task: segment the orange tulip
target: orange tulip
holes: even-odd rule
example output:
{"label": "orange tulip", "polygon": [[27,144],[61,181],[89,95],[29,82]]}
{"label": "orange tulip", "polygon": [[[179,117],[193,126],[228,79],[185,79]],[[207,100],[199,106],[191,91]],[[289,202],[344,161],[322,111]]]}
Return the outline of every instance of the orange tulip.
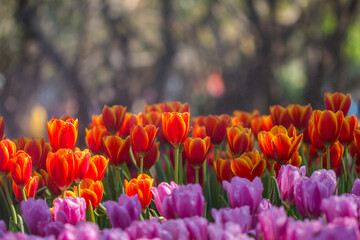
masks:
{"label": "orange tulip", "polygon": [[265,169],[266,165],[266,161],[260,156],[259,152],[255,148],[253,152],[246,152],[242,154],[239,158],[234,159],[231,163],[231,169],[234,174],[239,177],[248,179],[251,181],[256,177],[261,177],[262,174]]}
{"label": "orange tulip", "polygon": [[188,137],[190,121],[190,114],[189,112],[179,113],[175,112],[169,113],[170,112],[165,112],[162,116],[162,124],[164,133],[167,139],[174,147],[178,148],[186,139]]}
{"label": "orange tulip", "polygon": [[177,112],[179,113],[190,112],[190,108],[188,103],[183,104],[177,101],[178,102],[164,103],[163,106],[163,112]]}
{"label": "orange tulip", "polygon": [[10,166],[11,173],[13,180],[16,184],[18,187],[23,188],[29,181],[32,171],[32,162],[31,158],[28,154],[23,151],[20,150],[15,154],[11,160],[11,168]]}
{"label": "orange tulip", "polygon": [[151,200],[152,196],[151,188],[153,187],[153,179],[149,176],[145,174],[141,174],[136,178],[134,178],[129,181],[131,182],[128,182],[125,178],[124,182],[126,195],[130,197],[136,194],[137,194],[138,197],[141,203],[141,205],[143,209],[149,205]]}
{"label": "orange tulip", "polygon": [[[342,144],[338,142],[337,142],[330,147],[330,165],[331,169],[336,169],[338,166],[340,162],[344,152],[344,148]],[[322,167],[326,169],[327,163],[326,153],[325,152],[322,156]]]}
{"label": "orange tulip", "polygon": [[261,122],[260,117],[258,117],[253,119],[252,118],[250,125],[251,125],[251,129],[254,136],[257,141],[257,136],[258,134],[261,130]]}
{"label": "orange tulip", "polygon": [[288,133],[285,127],[281,126],[274,126],[269,132],[261,131],[258,136],[258,140],[260,148],[265,156],[274,160],[279,161],[284,164],[293,156],[295,152],[299,149],[303,135],[296,136],[295,133],[293,137],[289,137]]}
{"label": "orange tulip", "polygon": [[295,105],[289,105],[287,108],[288,113],[290,117],[292,124],[301,132],[303,132],[307,125],[311,116],[312,112],[312,108],[310,104],[309,104],[305,106]]}
{"label": "orange tulip", "polygon": [[125,117],[122,125],[120,130],[121,136],[126,137],[130,135],[131,128],[139,124],[138,117],[137,115],[130,113],[127,112],[125,115]]}
{"label": "orange tulip", "polygon": [[349,116],[344,117],[343,124],[340,131],[339,138],[340,143],[347,146],[351,144],[354,140],[354,132],[358,125],[358,118],[353,115]]}
{"label": "orange tulip", "polygon": [[342,111],[339,111],[335,113],[333,111],[325,110],[326,111],[315,110],[311,118],[310,122],[312,122],[314,130],[318,133],[320,142],[326,146],[326,145],[330,146],[331,145],[338,139],[342,125],[343,125],[343,120],[344,116]]}
{"label": "orange tulip", "polygon": [[[255,110],[251,113],[244,111],[235,110],[234,112],[233,110],[233,116],[239,119],[240,125],[245,128],[251,128],[251,123],[252,119],[261,117],[260,116],[260,114],[258,110]],[[238,125],[237,123],[236,125]]]}
{"label": "orange tulip", "polygon": [[[326,148],[322,142],[321,142],[319,133],[318,132],[315,128],[315,126],[313,122],[311,120],[308,125],[308,134],[311,141],[311,144],[316,151],[321,152],[325,152]],[[304,136],[306,136],[305,132],[304,131]]]}
{"label": "orange tulip", "polygon": [[[81,182],[80,187],[80,197],[84,198],[86,201],[87,210],[90,206],[89,202],[91,202],[91,205],[94,210],[97,207],[101,201],[103,194],[103,185],[101,181],[95,181],[91,179],[87,178],[86,178]],[[76,197],[78,192],[77,186],[74,186],[74,190]]]}
{"label": "orange tulip", "polygon": [[0,117],[0,140],[3,140],[5,136],[4,133],[5,128],[4,119],[1,115]]}
{"label": "orange tulip", "polygon": [[341,110],[346,117],[351,105],[351,96],[349,93],[345,95],[341,93],[337,92],[333,93],[326,92],[324,95],[324,99],[325,105],[327,110],[330,110],[334,112]]}
{"label": "orange tulip", "polygon": [[205,116],[202,115],[194,118],[192,118],[192,125],[193,127],[198,126],[205,126]]}
{"label": "orange tulip", "polygon": [[273,126],[274,126],[272,119],[270,115],[265,115],[261,117],[261,127],[262,131],[270,131]]}
{"label": "orange tulip", "polygon": [[77,139],[78,131],[78,120],[69,119],[65,121],[58,119],[54,119],[54,118],[49,122],[47,122],[47,129],[50,143],[53,149],[53,151],[56,151],[61,148],[73,149],[75,145]]}
{"label": "orange tulip", "polygon": [[61,191],[50,177],[46,171],[42,169],[40,169],[41,176],[42,176],[45,181],[45,183],[47,187],[53,195],[57,196],[61,194]]}
{"label": "orange tulip", "polygon": [[103,119],[101,113],[100,115],[92,115],[92,127],[99,126],[105,127],[103,121]]}
{"label": "orange tulip", "polygon": [[126,137],[125,141],[121,138],[117,136],[106,136],[103,138],[105,155],[109,160],[109,164],[113,166],[118,167],[125,162],[125,160],[129,157],[130,143],[130,136]]}
{"label": "orange tulip", "polygon": [[11,160],[14,156],[16,152],[16,147],[15,143],[7,139],[0,141],[0,175],[9,173],[10,172]]}
{"label": "orange tulip", "polygon": [[48,154],[46,162],[46,168],[50,178],[61,191],[66,191],[72,183],[74,179],[75,175],[75,164],[73,151],[69,149],[65,149],[61,148],[54,153],[50,152]]}
{"label": "orange tulip", "polygon": [[234,126],[233,127],[227,128],[227,136],[229,147],[232,153],[236,158],[245,152],[249,151],[253,151],[252,150],[254,146],[254,139],[251,138],[251,129]]}
{"label": "orange tulip", "polygon": [[100,155],[96,155],[92,157],[91,157],[89,162],[89,166],[84,178],[89,178],[95,181],[101,181],[103,178],[106,171],[107,165],[108,167],[109,160],[108,160],[104,157]]}
{"label": "orange tulip", "polygon": [[234,160],[218,158],[214,164],[215,164],[214,167],[216,173],[217,179],[221,184],[224,180],[230,182],[233,177],[235,176],[231,168],[231,162]]}
{"label": "orange tulip", "polygon": [[[38,177],[36,176],[32,177],[30,177],[29,181],[24,188],[26,197],[29,198],[34,198],[38,187]],[[13,191],[17,199],[21,202],[23,199],[22,192],[21,188],[20,188],[16,185],[14,181],[13,180],[12,188],[13,186]]]}
{"label": "orange tulip", "polygon": [[187,158],[188,162],[191,163],[194,168],[199,168],[204,162],[210,146],[210,139],[211,138],[207,137],[203,139],[199,138],[192,138],[188,137],[184,143],[184,148]]}
{"label": "orange tulip", "polygon": [[150,150],[154,142],[156,135],[158,129],[157,129],[155,125],[148,125],[144,127],[140,125],[139,125],[132,127],[130,134],[130,139],[132,148],[135,153],[141,158],[145,156]]}
{"label": "orange tulip", "polygon": [[46,143],[43,137],[37,140],[38,139],[33,138],[29,138],[21,137],[18,141],[18,149],[24,151],[31,156],[32,162],[32,167],[34,171],[38,170],[40,168],[46,169],[46,158],[49,151],[51,151],[51,147],[50,144]]}
{"label": "orange tulip", "polygon": [[88,169],[89,164],[89,160],[91,155],[88,149],[86,149],[82,151],[78,148],[75,148],[74,152],[75,170],[74,180],[75,184],[79,184],[84,177]]}
{"label": "orange tulip", "polygon": [[86,136],[85,140],[88,147],[93,154],[101,154],[104,150],[103,142],[102,140],[104,136],[106,136],[110,135],[107,131],[105,127],[97,126],[96,126],[91,129],[90,130],[86,129]]}
{"label": "orange tulip", "polygon": [[210,115],[205,118],[205,123],[207,136],[209,136],[212,144],[217,145],[221,144],[226,137],[226,128],[230,126],[230,122],[231,120],[229,115],[226,114],[218,116],[214,116]]}
{"label": "orange tulip", "polygon": [[162,115],[160,112],[152,111],[150,112],[144,113],[140,113],[138,117],[139,121],[139,125],[140,124],[144,126],[149,125],[154,125],[158,128],[157,136],[162,143],[168,143],[166,136],[164,134],[162,126]]}
{"label": "orange tulip", "polygon": [[[355,129],[354,134],[354,144],[360,152],[360,129]],[[360,157],[359,155],[358,157]]]}
{"label": "orange tulip", "polygon": [[163,105],[165,104],[161,103],[157,103],[159,104],[155,104],[149,105],[145,104],[144,111],[146,113],[153,112],[157,112],[162,113],[164,108]]}
{"label": "orange tulip", "polygon": [[105,128],[106,126],[107,131],[113,135],[115,135],[121,129],[127,108],[120,105],[115,105],[111,107],[109,107],[105,105],[102,111],[102,117]]}
{"label": "orange tulip", "polygon": [[279,105],[275,105],[270,107],[270,113],[273,124],[274,125],[282,125],[286,128],[288,128],[292,122],[291,123],[291,119],[288,110]]}
{"label": "orange tulip", "polygon": [[207,135],[206,136],[206,131],[205,126],[201,126],[195,125],[193,127],[192,134],[194,138],[200,138],[204,139]]}
{"label": "orange tulip", "polygon": [[[146,169],[150,169],[156,162],[159,158],[160,155],[159,148],[160,143],[159,142],[153,144],[150,150],[145,156],[143,160],[143,168]],[[141,165],[139,156],[138,156],[135,154],[134,154],[137,166],[139,166]],[[133,149],[133,153],[135,153]]]}

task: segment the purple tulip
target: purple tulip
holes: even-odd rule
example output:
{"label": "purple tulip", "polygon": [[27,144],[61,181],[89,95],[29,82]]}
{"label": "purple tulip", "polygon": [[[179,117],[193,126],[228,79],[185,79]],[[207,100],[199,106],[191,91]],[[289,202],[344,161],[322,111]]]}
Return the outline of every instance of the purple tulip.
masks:
{"label": "purple tulip", "polygon": [[306,219],[303,221],[296,221],[290,218],[289,219],[286,231],[286,239],[289,240],[311,240],[313,236],[319,232],[322,228],[322,221],[320,220],[314,220],[310,221]]}
{"label": "purple tulip", "polygon": [[152,189],[151,189],[154,199],[156,207],[159,212],[163,217],[164,215],[162,211],[162,203],[164,198],[170,196],[172,193],[174,189],[178,188],[178,185],[174,182],[172,180],[171,184],[169,184],[166,182],[164,182],[160,183],[158,187],[152,187]]}
{"label": "purple tulip", "polygon": [[53,221],[53,217],[46,202],[42,199],[35,200],[34,198],[30,198],[26,201],[22,201],[20,206],[21,212],[24,218],[24,219],[28,226],[31,233],[35,235],[39,235],[43,236],[44,235],[43,228],[44,226]]}
{"label": "purple tulip", "polygon": [[133,221],[137,221],[140,219],[141,209],[141,204],[136,194],[130,198],[125,194],[123,194],[119,197],[118,202],[112,201],[108,201],[103,203],[104,207],[106,208],[108,217],[113,228],[120,228],[124,229],[128,227]]}
{"label": "purple tulip", "polygon": [[129,235],[130,239],[140,239],[138,238],[147,239],[160,238],[160,228],[157,219],[150,219],[152,220],[138,221],[134,221],[126,230],[127,234]]}
{"label": "purple tulip", "polygon": [[160,238],[163,239],[176,239],[189,240],[190,238],[190,234],[183,220],[184,219],[171,219],[166,221],[160,225]]}
{"label": "purple tulip", "polygon": [[240,226],[243,233],[247,233],[251,228],[252,221],[252,217],[250,214],[250,210],[249,206],[242,206],[244,207],[236,208],[223,208],[218,210],[214,209],[211,211],[213,219],[214,219],[216,224],[223,225],[227,223],[228,222],[232,222],[237,224]]}
{"label": "purple tulip", "polygon": [[46,237],[42,237],[35,235],[29,235],[19,232],[13,233],[15,232],[8,232],[3,236],[2,236],[1,240],[55,240],[55,237],[53,236]]}
{"label": "purple tulip", "polygon": [[98,225],[95,224],[90,222],[85,222],[87,223],[80,223],[75,226],[68,224],[66,224],[64,229],[60,234],[57,240],[97,240],[100,238],[99,229]]}
{"label": "purple tulip", "polygon": [[267,210],[273,207],[270,200],[265,198],[263,199],[262,199],[258,208],[257,213],[258,214],[263,211]]}
{"label": "purple tulip", "polygon": [[353,194],[357,196],[360,196],[360,179],[357,178],[354,182],[353,185],[351,192]]}
{"label": "purple tulip", "polygon": [[208,221],[204,218],[203,217],[193,216],[195,217],[188,218],[184,218],[183,220],[190,234],[190,239],[205,240],[209,239],[208,238],[207,229],[208,225]]}
{"label": "purple tulip", "polygon": [[267,210],[260,213],[258,217],[261,233],[262,231],[263,239],[266,240],[278,240],[285,239],[286,235],[286,230],[288,219],[285,209],[284,210],[284,207],[277,208],[279,207],[274,207],[272,208]]}
{"label": "purple tulip", "polygon": [[322,200],[328,198],[334,193],[336,185],[336,177],[335,172],[331,170],[327,171],[322,169],[314,172],[310,178],[305,178],[300,181],[295,187],[295,193],[294,191],[296,205],[301,215],[308,218],[318,218],[321,214],[321,204]]}
{"label": "purple tulip", "polygon": [[343,217],[347,217],[357,219],[358,217],[358,209],[357,204],[354,200],[353,198],[347,196],[341,195],[343,196],[332,196],[326,199],[322,200],[321,208],[322,210],[325,214],[327,222],[331,222],[336,218]]}
{"label": "purple tulip", "polygon": [[195,216],[203,216],[204,206],[204,199],[201,186],[198,184],[189,184],[185,186],[180,186],[174,189],[171,195],[164,197],[162,203],[161,209],[163,213],[163,215],[166,219],[183,218]]}
{"label": "purple tulip", "polygon": [[52,222],[44,226],[44,232],[45,236],[49,236],[53,235],[56,239],[64,229],[65,228],[65,224],[61,222]]}
{"label": "purple tulip", "polygon": [[6,225],[4,221],[2,220],[0,220],[0,236],[1,238],[4,234],[5,236],[6,230]]}
{"label": "purple tulip", "polygon": [[224,226],[214,223],[209,224],[208,228],[208,232],[209,240],[230,240],[234,239],[241,240],[254,240],[246,234],[243,234],[241,228],[238,224],[231,222],[227,222]]}
{"label": "purple tulip", "polygon": [[322,228],[322,230],[314,237],[311,239],[318,240],[329,240],[327,239],[336,240],[356,240],[360,239],[360,234],[357,220],[356,220],[352,218],[337,218],[334,222],[329,224]]}
{"label": "purple tulip", "polygon": [[294,188],[297,182],[299,182],[306,174],[306,170],[305,166],[304,166],[300,168],[287,164],[289,165],[284,165],[280,168],[278,177],[277,178],[277,182],[279,187],[281,198],[281,199],[287,203],[287,204],[292,205],[295,203],[294,194]]}
{"label": "purple tulip", "polygon": [[53,211],[54,219],[55,221],[59,221],[64,223],[69,223],[73,225],[78,224],[76,223],[85,221],[86,215],[86,203],[84,198],[80,198],[78,197],[74,198],[70,197],[67,197],[63,198],[56,198],[54,201],[54,206]]}
{"label": "purple tulip", "polygon": [[246,206],[250,206],[250,213],[252,214],[256,212],[262,199],[263,186],[260,178],[256,177],[252,182],[245,178],[233,177],[230,183],[226,181],[223,181],[223,187],[227,192],[229,196],[229,203],[231,208]]}
{"label": "purple tulip", "polygon": [[124,231],[118,228],[113,228],[115,229],[104,229],[100,238],[100,240],[119,240],[117,239],[126,240],[130,240],[130,238],[128,234]]}

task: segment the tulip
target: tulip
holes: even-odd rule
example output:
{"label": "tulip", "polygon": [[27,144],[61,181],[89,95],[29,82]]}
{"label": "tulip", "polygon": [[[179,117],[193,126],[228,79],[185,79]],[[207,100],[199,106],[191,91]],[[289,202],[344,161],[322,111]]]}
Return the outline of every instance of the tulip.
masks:
{"label": "tulip", "polygon": [[[286,164],[287,165],[291,165],[296,167],[300,167],[302,162],[302,159],[299,153],[297,152],[295,152],[295,153],[291,158]],[[277,177],[278,173],[279,175],[279,171],[282,165],[281,165],[276,162],[274,162],[273,167],[273,171]],[[271,165],[270,161],[267,161],[267,166],[270,172],[271,172]]]}
{"label": "tulip", "polygon": [[109,164],[116,167],[120,167],[125,161],[129,156],[130,144],[130,139],[129,135],[125,140],[117,136],[105,136],[103,139],[104,150],[106,158],[110,159],[109,160]]}
{"label": "tulip", "polygon": [[126,229],[127,234],[128,234],[130,239],[156,239],[160,239],[160,228],[159,230],[160,225],[157,219],[152,219],[148,220],[140,221],[135,221],[127,228]]}
{"label": "tulip", "polygon": [[249,206],[242,206],[244,207],[234,208],[222,208],[218,210],[216,209],[212,209],[211,212],[212,216],[215,221],[215,223],[224,226],[229,222],[235,223],[241,226],[242,232],[246,233],[251,229],[252,221],[252,217],[250,214],[250,210]]}
{"label": "tulip", "polygon": [[98,206],[101,201],[103,193],[103,185],[101,181],[95,181],[89,178],[87,178],[80,182],[80,197],[78,194],[78,187],[74,185],[74,191],[76,196],[79,197],[84,198],[86,201],[86,208],[90,210],[90,202],[93,209],[94,209]]}
{"label": "tulip", "polygon": [[214,163],[214,167],[216,174],[218,182],[222,183],[224,180],[229,181],[235,176],[231,168],[231,164],[232,160],[228,159],[226,159],[218,158]]}
{"label": "tulip", "polygon": [[358,178],[354,181],[353,186],[351,190],[351,193],[359,197],[360,197],[360,179]]}
{"label": "tulip", "polygon": [[4,133],[5,128],[4,119],[1,115],[0,117],[0,140],[3,140],[5,136]]}
{"label": "tulip", "polygon": [[229,205],[233,208],[245,206],[250,206],[250,213],[252,214],[256,212],[262,199],[263,186],[261,180],[257,177],[251,182],[247,179],[243,178],[235,177],[231,179],[231,182],[223,181],[223,187],[227,192],[229,196]]}
{"label": "tulip", "polygon": [[345,217],[354,218],[356,221],[358,217],[358,206],[353,197],[342,195],[340,196],[332,196],[326,199],[323,199],[321,205],[321,209],[325,214],[327,222],[332,222],[337,218],[341,218]]}
{"label": "tulip", "polygon": [[118,132],[119,132],[123,123],[125,115],[127,108],[120,105],[115,105],[111,107],[109,107],[105,105],[102,111],[102,117],[104,125],[108,132],[114,135]]}
{"label": "tulip", "polygon": [[186,112],[182,113],[172,112],[174,113],[166,112],[162,114],[162,124],[164,132],[165,135],[170,143],[176,148],[180,147],[180,146],[186,139],[188,137],[190,121],[190,113]]}
{"label": "tulip", "polygon": [[153,179],[149,176],[145,174],[141,174],[136,178],[134,178],[129,181],[131,182],[129,182],[125,179],[124,183],[125,187],[125,192],[129,197],[133,196],[137,194],[140,202],[143,209],[149,205],[152,197],[152,194],[151,189],[153,185]]}
{"label": "tulip", "polygon": [[287,108],[288,113],[291,120],[291,122],[297,130],[298,129],[301,133],[305,129],[308,123],[312,113],[312,108],[310,104],[309,104],[305,106],[295,105],[289,105]]}
{"label": "tulip", "polygon": [[203,139],[208,136],[206,134],[206,130],[205,126],[202,126],[194,125],[192,130],[192,134],[193,138],[199,138]]}
{"label": "tulip", "polygon": [[22,189],[29,182],[32,170],[32,162],[31,158],[28,154],[23,151],[18,151],[11,160],[11,174],[14,181],[17,186]]}
{"label": "tulip", "polygon": [[124,231],[119,228],[112,228],[110,229],[106,228],[102,230],[102,234],[100,239],[103,240],[114,240],[119,239],[130,240],[130,238],[128,234]]}
{"label": "tulip", "polygon": [[140,125],[136,125],[138,126],[134,126],[131,130],[130,137],[132,148],[137,155],[141,158],[143,158],[150,150],[154,142],[156,136],[157,130],[157,128],[153,125],[148,125],[144,127]]}
{"label": "tulip", "polygon": [[301,142],[302,138],[302,134],[298,136],[289,137],[287,130],[282,126],[275,126],[268,132],[263,131],[259,133],[258,138],[260,148],[265,156],[272,159],[284,164],[284,163],[288,162],[295,153],[299,149]]}
{"label": "tulip", "polygon": [[74,180],[75,184],[79,184],[84,177],[88,169],[89,164],[89,160],[91,155],[88,149],[86,149],[82,151],[78,148],[75,148],[74,155],[75,169],[75,173]]}
{"label": "tulip", "polygon": [[139,221],[141,212],[141,204],[137,196],[138,195],[131,196],[133,197],[129,197],[125,194],[123,194],[119,197],[118,202],[112,201],[107,201],[103,203],[104,207],[106,208],[108,217],[109,217],[110,223],[113,228],[118,228],[125,229],[130,226],[132,222]]}
{"label": "tulip", "polygon": [[120,132],[123,137],[126,137],[130,135],[131,128],[139,124],[138,116],[134,114],[126,112],[125,117],[123,123],[121,127]]}
{"label": "tulip", "polygon": [[144,109],[144,113],[155,112],[157,112],[162,113],[164,108],[164,106],[163,108],[164,103],[159,103],[150,105],[145,104]]}
{"label": "tulip", "polygon": [[[321,142],[319,133],[315,127],[314,123],[311,120],[308,125],[308,135],[310,139],[310,142],[313,148],[317,151],[322,153],[326,151],[326,149],[325,145]],[[304,136],[306,136],[305,131],[304,132]]]}
{"label": "tulip", "polygon": [[276,106],[272,106],[268,109],[270,109],[270,113],[273,125],[281,125],[287,128],[291,125],[292,121],[289,113],[288,110],[279,105],[274,105]]}
{"label": "tulip", "polygon": [[210,115],[205,118],[205,124],[207,136],[209,136],[212,144],[217,145],[221,144],[226,137],[227,132],[226,131],[227,127],[230,127],[230,116],[226,114],[218,116],[214,116]]}
{"label": "tulip", "polygon": [[11,160],[14,156],[16,153],[16,147],[15,143],[7,139],[0,141],[0,175],[4,175],[10,172]]}
{"label": "tulip", "polygon": [[315,235],[317,236],[312,239],[318,240],[339,239],[339,240],[343,239],[350,240],[356,240],[360,239],[360,234],[359,230],[358,221],[354,219],[350,218],[338,218],[332,223],[328,224],[322,228],[320,232]]}
{"label": "tulip", "polygon": [[81,222],[85,221],[86,213],[86,203],[84,198],[78,198],[67,197],[63,198],[56,198],[54,201],[54,206],[52,212],[54,217],[54,221],[58,221],[64,223],[64,224],[68,223],[74,225],[75,225],[79,222]]}
{"label": "tulip", "polygon": [[144,125],[154,125],[157,127],[159,127],[161,124],[162,118],[162,114],[159,112],[155,111],[151,111],[151,112],[144,113],[140,113],[138,116],[138,120],[139,124]]}
{"label": "tulip", "polygon": [[251,113],[244,111],[235,110],[234,112],[233,110],[233,116],[237,118],[240,122],[240,125],[245,128],[249,128],[251,127],[251,123],[252,119],[261,117],[260,116],[260,114],[258,110],[255,110]]}
{"label": "tulip", "polygon": [[83,240],[98,240],[100,239],[100,235],[99,226],[96,224],[90,222],[86,222],[84,223],[78,224],[75,226],[67,224],[66,224],[61,232],[57,238],[57,240],[68,240],[72,239]]}
{"label": "tulip", "polygon": [[74,179],[75,175],[75,167],[74,156],[73,152],[69,149],[58,149],[56,153],[49,152],[47,157],[46,164],[47,171],[51,179],[59,189],[63,192],[68,189],[68,188],[72,183]]}
{"label": "tulip", "polygon": [[98,126],[105,127],[103,121],[102,115],[101,114],[99,115],[92,115],[92,124],[91,128]]}
{"label": "tulip", "polygon": [[318,170],[313,173],[310,178],[305,178],[300,181],[295,187],[294,195],[297,208],[301,215],[305,217],[314,219],[319,217],[322,213],[321,208],[321,204],[322,200],[328,198],[334,193],[336,185],[336,176],[334,171],[330,170],[329,171],[323,170]]}
{"label": "tulip", "polygon": [[341,93],[337,92],[333,93],[326,92],[324,95],[324,99],[325,105],[327,110],[330,110],[334,112],[338,112],[340,110],[342,111],[345,116],[346,116],[350,108],[351,104],[351,96],[349,93],[345,95]]}
{"label": "tulip", "polygon": [[245,152],[249,151],[253,151],[252,150],[254,146],[254,141],[251,137],[251,129],[233,126],[234,127],[227,128],[227,138],[230,149],[232,153],[235,157],[238,157]]}
{"label": "tulip", "polygon": [[178,113],[190,112],[190,108],[188,103],[185,103],[183,104],[177,101],[176,102],[166,103],[163,104],[163,112],[180,112]]}
{"label": "tulip", "polygon": [[253,238],[249,236],[249,235],[242,232],[241,226],[235,223],[230,222],[224,226],[221,226],[217,224],[211,223],[209,224],[208,228],[208,232],[209,240],[217,240],[227,239],[248,240],[252,240]]}
{"label": "tulip", "polygon": [[269,209],[273,207],[273,206],[270,201],[270,200],[265,198],[263,199],[262,199],[257,210],[256,214],[258,214]]}
{"label": "tulip", "polygon": [[195,169],[196,173],[196,182],[197,184],[199,179],[198,176],[198,171],[200,167],[204,162],[210,146],[210,139],[211,138],[207,137],[203,139],[199,138],[191,138],[189,137],[184,143],[184,147],[188,162],[192,164],[192,165]]}
{"label": "tulip", "polygon": [[310,121],[312,121],[314,125],[314,127],[317,132],[319,136],[319,141],[326,146],[330,146],[331,145],[338,139],[342,125],[343,125],[343,119],[344,117],[343,112],[339,111],[335,113],[333,111],[325,110],[326,111],[315,110]]}
{"label": "tulip", "polygon": [[[38,177],[36,176],[34,177],[30,177],[29,181],[25,186],[24,188],[25,194],[26,199],[30,198],[34,198],[38,187]],[[12,186],[13,188],[13,192],[14,192],[16,197],[20,202],[24,200],[24,198],[22,194],[22,189],[21,189],[13,182]]]}
{"label": "tulip", "polygon": [[299,182],[305,177],[306,173],[306,169],[304,166],[299,169],[300,168],[290,165],[282,165],[280,169],[277,179],[277,181],[280,193],[281,199],[285,202],[290,205],[292,205],[295,203],[294,192],[295,185]]}
{"label": "tulip", "polygon": [[259,152],[255,148],[253,152],[246,152],[242,154],[239,158],[234,159],[231,163],[231,169],[234,174],[235,175],[242,178],[246,178],[250,180],[251,181],[256,177],[261,177],[262,174],[265,169],[266,165],[266,161],[260,156]]}
{"label": "tulip", "polygon": [[90,130],[86,129],[86,136],[85,140],[88,147],[94,155],[95,154],[101,154],[104,150],[103,141],[103,137],[110,135],[107,131],[105,127],[97,126],[96,126],[91,129]]}
{"label": "tulip", "polygon": [[348,146],[354,141],[354,132],[358,125],[358,118],[353,115],[349,116],[344,117],[343,124],[340,131],[339,138],[338,138],[340,143],[343,145]]}
{"label": "tulip", "polygon": [[[344,148],[341,143],[337,142],[331,146],[330,149],[330,168],[332,169],[336,169],[338,166],[340,162],[344,152]],[[325,152],[322,156],[322,167],[325,168],[327,163],[326,153]]]}
{"label": "tulip", "polygon": [[[183,218],[198,216],[203,217],[205,199],[203,195],[201,186],[198,184],[189,184],[185,186],[182,185],[174,188],[171,194],[163,198],[161,206],[161,211],[166,219]],[[184,199],[188,199],[185,202]]]}
{"label": "tulip", "polygon": [[54,152],[61,148],[73,149],[75,145],[77,139],[78,131],[78,120],[69,119],[65,121],[58,119],[51,119],[51,121],[47,123],[47,129],[50,143]]}
{"label": "tulip", "polygon": [[286,214],[286,212],[283,206],[279,207],[281,208],[275,207],[274,207],[266,211],[264,211],[260,213],[258,218],[260,227],[262,234],[264,240],[270,240],[285,239],[288,220],[288,218]]}
{"label": "tulip", "polygon": [[89,161],[89,166],[84,178],[89,178],[93,180],[94,181],[101,181],[103,178],[105,174],[109,161],[104,157],[100,155],[96,155],[92,157],[91,157]]}
{"label": "tulip", "polygon": [[166,182],[164,182],[160,183],[158,187],[152,187],[152,189],[151,190],[154,197],[154,201],[157,209],[159,213],[163,216],[164,216],[164,213],[162,211],[162,204],[165,197],[171,196],[172,192],[173,194],[174,189],[178,188],[178,185],[172,181],[170,185]]}
{"label": "tulip", "polygon": [[50,144],[45,142],[44,138],[40,138],[39,140],[34,139],[34,138],[30,139],[26,139],[24,138],[25,141],[23,147],[19,147],[19,150],[23,150],[28,154],[31,156],[32,162],[32,167],[35,171],[39,169],[40,168],[46,169],[46,160],[48,152],[50,152],[52,148],[51,148]]}
{"label": "tulip", "polygon": [[163,224],[160,225],[160,239],[190,239],[190,234],[186,227],[186,226],[183,220],[181,219],[173,219],[165,221]]}
{"label": "tulip", "polygon": [[[153,144],[149,152],[147,153],[143,159],[143,168],[147,170],[151,168],[156,162],[159,158],[160,154],[159,150],[160,144],[160,142],[158,142]],[[134,154],[136,163],[139,167],[141,164],[141,159],[135,154],[134,150],[132,150]]]}
{"label": "tulip", "polygon": [[49,223],[53,221],[53,217],[46,202],[42,199],[35,200],[34,198],[31,198],[27,201],[22,201],[20,205],[20,207],[21,213],[31,233],[31,234],[38,235],[43,235],[44,231],[43,227]]}
{"label": "tulip", "polygon": [[289,217],[286,232],[286,239],[293,240],[308,240],[313,239],[313,235],[314,236],[322,229],[322,225],[323,225],[321,220],[316,220],[308,221],[310,220],[306,219],[303,221],[300,220],[296,221]]}

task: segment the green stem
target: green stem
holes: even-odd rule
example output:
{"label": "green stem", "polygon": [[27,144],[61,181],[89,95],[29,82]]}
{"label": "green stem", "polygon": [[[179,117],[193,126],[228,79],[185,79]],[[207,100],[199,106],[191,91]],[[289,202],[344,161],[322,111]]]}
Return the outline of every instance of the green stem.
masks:
{"label": "green stem", "polygon": [[179,168],[179,147],[175,147],[174,149],[174,153],[175,169],[175,183],[178,184],[179,184],[179,180],[178,176],[179,170],[178,172]]}
{"label": "green stem", "polygon": [[198,183],[199,183],[199,167],[194,167],[195,171],[195,182]]}
{"label": "green stem", "polygon": [[15,210],[14,206],[12,202],[11,195],[9,189],[8,181],[7,181],[6,177],[4,177],[4,181],[5,191],[9,206],[12,214],[13,220],[16,226],[18,224],[16,211]]}
{"label": "green stem", "polygon": [[140,174],[143,174],[143,166],[144,156],[140,156]]}
{"label": "green stem", "polygon": [[120,174],[119,178],[120,176],[120,181],[121,193],[125,193],[124,185],[123,183],[124,179],[123,168],[119,167],[118,169]]}
{"label": "green stem", "polygon": [[182,154],[182,148],[179,148],[179,183],[182,184],[183,182],[183,169]]}
{"label": "green stem", "polygon": [[133,165],[139,170],[138,166],[137,166],[135,158],[133,154],[132,148],[130,146],[129,152]]}
{"label": "green stem", "polygon": [[327,170],[330,170],[331,169],[330,158],[330,145],[326,145],[326,151],[327,165]]}
{"label": "green stem", "polygon": [[[62,196],[61,194],[62,198],[65,198],[65,191],[62,191]],[[79,195],[79,197],[80,197],[80,196]]]}
{"label": "green stem", "polygon": [[21,188],[23,200],[26,201],[27,201],[26,192],[25,191],[25,187],[23,187]]}
{"label": "green stem", "polygon": [[0,193],[2,200],[0,201],[4,202],[8,215],[9,217],[11,213],[11,212],[6,198],[4,193],[1,187],[0,188]]}
{"label": "green stem", "polygon": [[345,186],[347,186],[348,179],[347,175],[348,176],[347,172],[348,170],[348,146],[344,146],[344,153],[342,159],[341,158],[342,166],[343,170],[345,179]]}
{"label": "green stem", "polygon": [[80,185],[81,181],[78,185],[77,183],[77,191],[78,197],[81,197],[81,194],[80,187],[81,189]]}
{"label": "green stem", "polygon": [[306,169],[306,173],[308,173],[309,169],[308,165],[308,161],[306,157],[305,157],[303,145],[303,141],[300,145],[300,149],[299,149],[302,160],[302,163],[305,165]]}

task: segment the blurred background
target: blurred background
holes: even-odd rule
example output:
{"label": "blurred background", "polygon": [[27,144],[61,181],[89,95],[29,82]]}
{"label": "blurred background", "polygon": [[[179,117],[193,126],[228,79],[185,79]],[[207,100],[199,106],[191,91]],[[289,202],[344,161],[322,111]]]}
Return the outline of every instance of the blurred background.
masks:
{"label": "blurred background", "polygon": [[165,101],[189,102],[192,115],[230,113],[236,109],[250,111],[257,109],[263,114],[267,114],[269,105],[280,104],[284,106],[290,103],[304,104],[311,103],[314,108],[323,108],[323,93],[329,91],[350,92],[355,100],[360,99],[360,1],[356,0],[183,0],[179,1],[163,0],[86,0],[67,1],[49,0],[0,0],[0,115],[4,117],[7,137],[14,138],[22,135],[38,137],[46,136],[46,121],[52,116],[59,117],[66,114],[79,119],[79,139],[84,139],[84,129],[91,120],[91,114],[100,114],[104,104],[110,105],[117,104],[128,106],[128,110],[137,113],[143,110],[145,103],[150,104]]}

